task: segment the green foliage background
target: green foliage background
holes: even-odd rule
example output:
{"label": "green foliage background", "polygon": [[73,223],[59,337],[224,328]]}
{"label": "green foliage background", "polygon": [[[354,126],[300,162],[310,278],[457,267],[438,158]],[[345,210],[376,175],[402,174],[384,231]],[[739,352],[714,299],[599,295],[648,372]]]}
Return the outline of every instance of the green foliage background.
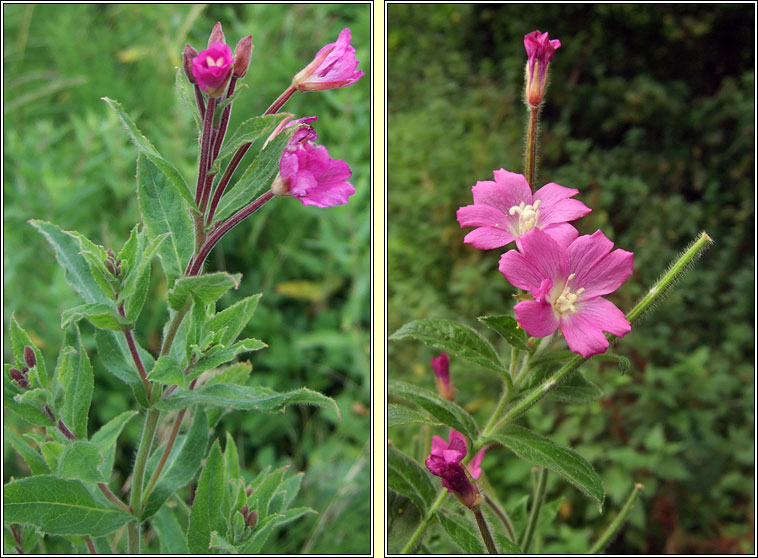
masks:
{"label": "green foliage background", "polygon": [[[174,72],[186,41],[201,50],[215,21],[221,21],[230,46],[250,33],[255,47],[244,91],[236,102],[229,128],[231,134],[241,121],[262,113],[323,44],[335,41],[341,29],[349,26],[365,78],[349,89],[296,95],[283,109],[301,116],[317,114],[316,131],[332,156],[349,162],[357,192],[347,206],[322,210],[305,207],[291,198],[276,200],[231,233],[209,257],[209,268],[245,274],[240,289],[224,296],[219,307],[259,291],[264,294],[248,332],[271,346],[251,357],[254,381],[281,391],[306,385],[336,399],[343,413],[339,423],[330,414],[301,407],[278,416],[235,413],[227,414],[214,436],[228,429],[235,437],[248,478],[269,464],[306,472],[297,505],[311,506],[321,513],[290,525],[268,549],[279,553],[301,552],[364,553],[369,549],[370,310],[370,10],[368,5],[4,5],[4,23],[4,340],[12,312],[31,334],[51,364],[61,343],[60,311],[80,303],[65,281],[44,238],[25,222],[32,217],[52,221],[67,230],[77,229],[103,246],[119,248],[139,218],[135,189],[135,151],[114,114],[99,98],[106,96],[119,100],[150,141],[188,177],[194,176],[198,149],[193,121],[174,95]],[[83,325],[83,335],[95,367],[95,390],[90,418],[90,431],[133,405],[130,391],[98,366],[91,327]],[[155,265],[149,302],[136,328],[140,342],[156,355],[166,315],[164,277]],[[115,468],[124,478],[130,469],[139,431],[137,420],[125,432]],[[28,475],[22,461],[5,445],[5,479]],[[49,538],[47,552],[70,552],[64,539]],[[8,429],[25,429],[11,416],[6,416]]]}
{"label": "green foliage background", "polygon": [[[621,507],[636,481],[646,486],[625,530],[607,550],[612,553],[716,553],[753,552],[754,394],[754,7],[750,5],[477,5],[389,5],[388,12],[388,333],[418,318],[458,318],[482,330],[474,318],[510,310],[513,291],[496,269],[501,250],[482,252],[462,243],[465,232],[454,219],[457,208],[471,203],[471,187],[478,180],[492,180],[493,168],[522,172],[523,132],[527,121],[522,95],[525,55],[522,36],[538,28],[563,42],[550,68],[552,79],[543,113],[538,186],[551,181],[576,189],[593,212],[576,223],[582,235],[600,228],[620,247],[635,252],[635,273],[611,299],[627,311],[698,232],[705,229],[716,242],[671,294],[613,350],[630,358],[633,368],[623,376],[609,363],[589,362],[585,372],[606,394],[589,407],[552,402],[527,414],[529,426],[576,450],[590,460],[603,478],[608,496],[604,515],[563,482],[550,478],[546,500],[557,517],[538,539],[538,553],[583,553]],[[454,359],[450,367],[459,402],[483,420],[492,410],[500,383],[492,374]],[[486,455],[483,468],[511,512],[531,489],[529,468],[501,448]],[[388,377],[409,380],[432,389],[431,350],[413,341],[389,345]],[[413,427],[390,432],[393,445],[413,454]],[[431,552],[455,552],[443,535],[427,540]],[[390,552],[408,533],[400,521],[390,536]]]}

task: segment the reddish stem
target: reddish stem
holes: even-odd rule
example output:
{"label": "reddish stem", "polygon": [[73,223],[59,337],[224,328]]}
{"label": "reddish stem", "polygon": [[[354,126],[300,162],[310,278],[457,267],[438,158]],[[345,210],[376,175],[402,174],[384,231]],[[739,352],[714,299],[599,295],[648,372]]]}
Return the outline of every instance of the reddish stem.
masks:
{"label": "reddish stem", "polygon": [[274,193],[270,189],[247,206],[239,211],[222,224],[210,232],[197,255],[187,269],[184,275],[189,276],[198,275],[209,253],[222,238],[237,225],[250,215],[259,209],[266,203],[274,197]]}
{"label": "reddish stem", "polygon": [[212,97],[208,99],[208,104],[203,121],[203,127],[199,168],[196,188],[195,203],[199,206],[202,198],[205,184],[211,147],[213,114],[215,110],[216,99]]}
{"label": "reddish stem", "polygon": [[194,90],[197,104],[201,119],[204,120],[205,114],[205,103],[203,98],[202,93],[198,85],[196,83],[194,86]]}
{"label": "reddish stem", "polygon": [[206,226],[210,225],[219,202],[233,174],[244,156],[251,146],[252,142],[241,145],[229,163],[221,180],[215,190],[206,221]]}
{"label": "reddish stem", "polygon": [[[147,379],[147,375],[136,345],[133,335],[132,330],[127,328],[122,328],[129,350],[139,374],[143,384],[148,402],[151,400],[151,384]],[[124,305],[123,303],[119,306],[118,310],[121,316],[125,318]]]}
{"label": "reddish stem", "polygon": [[292,96],[296,92],[296,88],[292,85],[282,93],[271,105],[265,112],[264,115],[268,115],[277,113],[282,107]]}

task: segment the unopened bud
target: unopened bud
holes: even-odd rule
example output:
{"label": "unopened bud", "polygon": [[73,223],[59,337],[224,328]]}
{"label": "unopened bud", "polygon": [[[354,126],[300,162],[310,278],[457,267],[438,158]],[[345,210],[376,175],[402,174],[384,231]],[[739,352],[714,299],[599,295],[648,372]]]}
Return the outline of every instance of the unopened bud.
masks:
{"label": "unopened bud", "polygon": [[196,79],[192,70],[192,60],[199,55],[198,53],[191,45],[187,44],[184,49],[182,54],[183,64],[183,69],[186,76],[191,84],[196,84]]}
{"label": "unopened bud", "polygon": [[18,382],[25,379],[23,374],[18,369],[14,368],[10,368],[9,371],[9,375],[12,379],[18,383]]}
{"label": "unopened bud", "polygon": [[214,43],[219,42],[226,43],[222,28],[221,22],[217,22],[212,31],[209,37],[208,44],[208,48]]}
{"label": "unopened bud", "polygon": [[18,385],[23,388],[28,388],[29,386],[28,382],[26,378],[21,378],[21,379],[17,381]]}
{"label": "unopened bud", "polygon": [[119,274],[118,273],[113,261],[109,259],[105,259],[104,263],[109,272],[115,277]]}
{"label": "unopened bud", "polygon": [[247,487],[246,493],[248,497],[253,494],[253,489],[254,488],[250,487],[248,489]]}
{"label": "unopened bud", "polygon": [[254,528],[257,522],[258,516],[259,515],[257,510],[253,510],[255,511],[250,512],[247,517],[247,522],[251,529]]}
{"label": "unopened bud", "polygon": [[240,40],[235,49],[234,56],[233,76],[238,79],[244,77],[249,67],[253,47],[252,42],[252,36],[250,35]]}
{"label": "unopened bud", "polygon": [[238,511],[247,519],[248,513],[249,513],[249,509],[247,504],[245,504],[245,506]]}
{"label": "unopened bud", "polygon": [[24,358],[26,365],[30,368],[36,367],[37,362],[36,355],[32,347],[27,345],[24,349]]}
{"label": "unopened bud", "polygon": [[115,259],[116,256],[115,255],[114,251],[110,248],[108,248],[106,252],[107,252],[107,256],[111,259]]}

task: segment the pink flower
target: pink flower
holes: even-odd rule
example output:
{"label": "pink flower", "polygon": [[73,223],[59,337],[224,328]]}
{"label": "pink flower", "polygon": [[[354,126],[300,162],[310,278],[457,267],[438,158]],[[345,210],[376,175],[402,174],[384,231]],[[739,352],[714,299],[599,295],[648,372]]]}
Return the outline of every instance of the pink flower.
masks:
{"label": "pink flower", "polygon": [[232,55],[230,47],[226,44],[222,42],[214,42],[205,50],[192,60],[192,71],[199,87],[211,97],[218,97],[222,95],[225,90],[232,73],[233,63]]}
{"label": "pink flower", "polygon": [[365,73],[356,69],[359,62],[355,57],[355,49],[350,45],[351,35],[349,28],[345,28],[339,35],[337,42],[328,44],[320,49],[311,63],[293,77],[293,84],[298,91],[318,91],[349,86],[357,82]]}
{"label": "pink flower", "polygon": [[549,40],[547,32],[534,31],[524,37],[524,43],[528,58],[526,69],[526,99],[528,104],[534,106],[538,106],[542,99],[546,86],[547,71],[555,52],[561,45],[560,40]]}
{"label": "pink flower", "polygon": [[440,396],[450,401],[453,401],[453,391],[450,380],[449,367],[450,360],[447,354],[443,352],[437,357],[431,359],[431,364],[435,373],[436,377],[435,379],[438,392]]}
{"label": "pink flower", "polygon": [[466,455],[467,449],[465,437],[454,429],[450,429],[449,442],[438,436],[433,436],[430,456],[426,459],[425,464],[431,473],[442,478],[442,485],[451,493],[455,494],[462,503],[470,508],[479,502],[480,498],[479,491],[466,468],[461,462]]}
{"label": "pink flower", "polygon": [[535,228],[542,229],[561,244],[566,245],[575,239],[579,233],[568,222],[582,217],[592,210],[579,200],[571,199],[579,190],[564,187],[554,183],[547,184],[533,194],[524,176],[501,169],[494,171],[495,181],[478,181],[472,188],[474,204],[460,208],[456,214],[461,227],[473,226],[477,228],[466,235],[464,241],[479,249],[490,249],[502,247],[519,238],[527,232]]}
{"label": "pink flower", "polygon": [[565,248],[540,229],[535,229],[521,237],[520,251],[509,251],[501,256],[499,271],[516,287],[530,291],[535,299],[521,302],[514,307],[518,323],[533,337],[545,337],[560,327],[570,349],[586,358],[604,352],[609,344],[603,332],[622,337],[632,329],[624,315],[615,305],[601,296],[613,292],[632,274],[634,253],[618,249],[612,252],[613,243],[599,230],[593,234],[579,237]]}
{"label": "pink flower", "polygon": [[295,125],[299,126],[291,138],[280,159],[280,172],[272,187],[272,191],[279,196],[291,195],[306,205],[311,205],[322,208],[346,204],[350,195],[355,194],[355,188],[347,180],[352,174],[348,165],[343,160],[331,159],[326,148],[315,144],[317,137],[315,130],[308,123],[317,120],[315,116],[300,119],[289,123],[287,127]]}
{"label": "pink flower", "polygon": [[481,463],[486,452],[489,446],[484,446],[472,459],[469,464],[468,469],[474,479],[478,479],[481,475],[482,471],[481,467]]}

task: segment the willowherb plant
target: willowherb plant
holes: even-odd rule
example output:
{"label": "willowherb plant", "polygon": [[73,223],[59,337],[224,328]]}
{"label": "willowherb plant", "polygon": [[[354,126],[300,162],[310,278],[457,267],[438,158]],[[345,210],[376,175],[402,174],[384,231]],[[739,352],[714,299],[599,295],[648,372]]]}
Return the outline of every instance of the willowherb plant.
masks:
{"label": "willowherb plant", "polygon": [[[63,343],[55,368],[49,369],[31,336],[12,317],[10,332],[14,361],[4,365],[4,407],[37,428],[22,437],[10,432],[10,443],[29,467],[31,476],[4,485],[5,541],[19,552],[39,552],[45,535],[66,536],[78,549],[104,553],[140,553],[145,525],[152,524],[167,547],[177,553],[259,553],[276,529],[315,510],[292,506],[303,476],[288,474],[286,468],[262,471],[251,483],[242,478],[236,444],[227,432],[223,451],[217,438],[211,445],[211,432],[226,409],[275,413],[292,404],[311,404],[340,412],[332,398],[304,387],[281,394],[265,387],[249,385],[250,363],[235,361],[239,355],[267,347],[263,341],[240,337],[255,311],[260,295],[250,296],[217,313],[216,301],[242,281],[239,273],[204,271],[207,256],[229,231],[276,197],[291,197],[320,209],[347,203],[354,191],[349,164],[331,157],[326,148],[316,143],[315,116],[297,118],[280,110],[295,91],[317,91],[353,85],[361,76],[348,28],[341,32],[337,41],[323,47],[264,114],[245,121],[233,134],[226,134],[232,107],[241,90],[236,85],[248,73],[253,47],[251,35],[241,39],[232,53],[219,22],[213,29],[206,49],[199,52],[188,44],[184,50],[182,69],[177,70],[177,88],[198,123],[200,152],[195,190],[140,132],[117,101],[103,98],[118,116],[137,149],[137,192],[142,219],[119,250],[102,247],[76,231],[64,231],[52,223],[36,220],[30,222],[50,243],[71,287],[83,298],[83,304],[62,313]],[[87,424],[95,376],[77,324],[84,318],[95,327],[96,350],[107,371],[125,383],[135,395],[136,409],[121,413],[88,437]],[[151,354],[137,343],[134,327],[146,302],[153,257],[158,256],[168,285],[168,313],[159,354]],[[128,485],[117,489],[110,484],[118,438],[124,427],[139,415],[144,423]],[[156,445],[156,430],[163,419],[170,434],[161,445]],[[246,170],[231,181],[248,150],[254,153]],[[197,480],[190,503],[181,489]]]}
{"label": "willowherb plant", "polygon": [[[631,311],[624,313],[604,297],[620,288],[633,271],[634,254],[622,249],[613,250],[613,242],[601,231],[581,236],[571,223],[592,211],[576,197],[580,191],[550,182],[535,191],[539,114],[544,102],[550,64],[561,43],[536,30],[523,38],[527,56],[524,97],[528,112],[523,175],[503,169],[494,170],[494,181],[479,181],[472,187],[473,204],[459,209],[456,216],[461,227],[475,227],[463,240],[481,251],[516,245],[500,256],[499,271],[517,290],[514,315],[502,314],[478,317],[480,322],[498,334],[511,346],[509,357],[502,360],[487,339],[465,324],[450,320],[424,319],[405,324],[389,338],[395,340],[412,338],[446,351],[432,360],[437,393],[404,382],[390,381],[389,396],[402,404],[390,406],[388,426],[421,425],[424,438],[412,457],[391,446],[388,452],[388,482],[390,490],[410,500],[421,517],[407,540],[397,542],[404,554],[420,549],[427,531],[436,519],[451,540],[467,553],[528,553],[538,525],[549,470],[559,474],[602,508],[605,494],[599,475],[580,454],[518,424],[516,419],[549,394],[579,404],[597,399],[602,393],[577,370],[590,357],[601,355],[618,361],[623,368],[630,366],[625,358],[605,354],[611,342],[628,334],[634,324],[686,270],[712,240],[703,232]],[[480,479],[487,468],[481,466],[485,451],[493,445],[504,446],[536,469],[527,517],[519,525]],[[456,403],[448,353],[491,370],[502,378],[502,392],[483,428],[465,408]],[[635,484],[624,508],[588,551],[601,552],[624,523],[642,486]],[[432,425],[445,425],[450,441],[431,435]],[[444,506],[447,494],[454,494],[463,507]],[[560,330],[570,351],[561,350],[555,335]],[[492,529],[482,510],[488,509],[498,528]],[[472,511],[475,523],[468,519],[466,509]]]}

